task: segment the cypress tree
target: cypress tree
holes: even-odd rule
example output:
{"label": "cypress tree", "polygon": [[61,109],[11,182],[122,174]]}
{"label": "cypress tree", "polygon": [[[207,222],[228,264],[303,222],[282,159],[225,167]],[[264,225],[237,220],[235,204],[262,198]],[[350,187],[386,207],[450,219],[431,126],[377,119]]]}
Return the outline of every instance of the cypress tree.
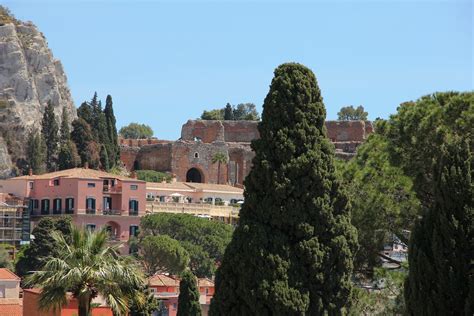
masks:
{"label": "cypress tree", "polygon": [[81,159],[82,164],[89,162],[90,155],[88,155],[88,147],[89,143],[93,140],[92,133],[89,125],[83,118],[78,118],[72,122],[73,130],[71,134],[71,138],[75,143]]}
{"label": "cypress tree", "polygon": [[111,95],[107,95],[105,108],[104,111],[106,121],[109,143],[107,151],[109,155],[109,161],[112,168],[120,158],[120,149],[118,143],[118,137],[116,125],[116,119],[114,113],[113,107],[113,103]]}
{"label": "cypress tree", "polygon": [[234,120],[234,111],[230,103],[227,103],[227,104],[224,110],[224,120]]}
{"label": "cypress tree", "polygon": [[324,124],[326,114],[319,87],[312,71],[302,65],[291,63],[278,66],[264,102],[262,120],[258,126],[261,138],[252,142],[252,147],[256,155],[253,161],[253,167],[245,182],[245,201],[240,212],[240,221],[227,248],[221,265],[216,274],[216,293],[211,304],[211,315],[308,315],[339,314],[348,303],[351,292],[351,277],[353,252],[357,246],[355,229],[350,223],[350,205],[335,172],[334,161],[334,149],[327,137]]}
{"label": "cypress tree", "polygon": [[453,141],[441,147],[441,156],[435,164],[433,174],[435,183],[434,190],[434,202],[427,210],[423,217],[416,225],[412,235],[411,244],[409,248],[409,275],[405,284],[405,297],[408,315],[474,315],[474,302],[472,298],[474,250],[474,159],[468,141],[463,141],[456,137]]}
{"label": "cypress tree", "polygon": [[61,120],[60,133],[60,143],[63,144],[67,143],[70,139],[70,133],[69,118],[66,107],[63,107]]}
{"label": "cypress tree", "polygon": [[72,140],[67,140],[67,141],[63,143],[60,147],[59,153],[58,156],[58,166],[59,170],[63,170],[77,167],[81,164],[81,160],[77,150],[77,148],[75,144]]}
{"label": "cypress tree", "polygon": [[51,171],[55,168],[57,156],[58,148],[59,136],[58,134],[59,130],[57,121],[54,112],[54,108],[51,101],[48,101],[45,111],[43,115],[42,126],[42,132],[46,145],[46,161],[47,169]]}
{"label": "cypress tree", "polygon": [[77,112],[78,118],[82,118],[83,120],[89,124],[93,124],[93,116],[91,107],[87,102],[83,102],[79,108],[78,107]]}
{"label": "cypress tree", "polygon": [[27,146],[27,151],[26,151],[29,168],[31,168],[34,174],[40,174],[45,172],[46,168],[45,161],[46,163],[46,146],[43,139],[42,135],[35,131],[32,131],[29,135]]}
{"label": "cypress tree", "polygon": [[101,145],[100,154],[100,164],[102,169],[106,171],[108,171],[110,168],[109,158],[108,155],[105,145]]}
{"label": "cypress tree", "polygon": [[201,316],[201,310],[199,300],[200,295],[198,290],[196,277],[194,275],[190,270],[186,270],[182,275],[180,283],[180,293],[178,299],[178,307],[177,316]]}

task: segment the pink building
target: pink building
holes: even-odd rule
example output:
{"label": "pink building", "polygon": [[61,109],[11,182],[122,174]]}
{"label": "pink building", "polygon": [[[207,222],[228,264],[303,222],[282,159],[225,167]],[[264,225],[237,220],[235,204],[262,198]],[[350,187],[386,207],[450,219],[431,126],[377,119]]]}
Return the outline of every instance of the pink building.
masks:
{"label": "pink building", "polygon": [[39,175],[22,176],[5,180],[0,180],[0,192],[8,193],[28,200],[28,205],[33,221],[39,220],[41,216],[70,215],[75,225],[86,227],[92,230],[107,227],[110,233],[111,239],[115,241],[128,241],[129,237],[138,233],[139,217],[145,214],[146,204],[146,182],[135,179],[86,168],[76,168]]}

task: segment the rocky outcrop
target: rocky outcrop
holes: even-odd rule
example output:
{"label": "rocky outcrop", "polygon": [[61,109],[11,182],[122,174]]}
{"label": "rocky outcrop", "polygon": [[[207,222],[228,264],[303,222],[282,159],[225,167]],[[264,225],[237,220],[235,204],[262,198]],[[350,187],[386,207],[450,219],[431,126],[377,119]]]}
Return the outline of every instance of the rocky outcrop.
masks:
{"label": "rocky outcrop", "polygon": [[[55,112],[59,121],[64,106],[68,113],[71,120],[76,117],[76,112],[67,83],[67,79],[60,61],[54,58],[52,53],[43,34],[31,22],[25,23],[16,20],[8,23],[1,21],[0,26],[0,135],[5,140],[0,143],[0,174],[6,175],[8,171],[2,168],[9,165],[2,162],[7,161],[12,161],[20,166],[24,160],[25,147],[28,133],[34,129],[39,130],[44,109],[49,100],[55,107]],[[8,144],[8,153],[4,152],[2,143]]]}

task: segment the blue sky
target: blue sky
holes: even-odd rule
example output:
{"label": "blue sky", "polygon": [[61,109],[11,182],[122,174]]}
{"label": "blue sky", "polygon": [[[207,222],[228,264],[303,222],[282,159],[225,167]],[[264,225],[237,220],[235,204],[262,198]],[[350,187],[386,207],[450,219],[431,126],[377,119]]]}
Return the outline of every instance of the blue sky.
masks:
{"label": "blue sky", "polygon": [[2,0],[19,19],[33,21],[45,35],[54,54],[63,63],[76,106],[97,92],[102,100],[111,93],[119,127],[133,121],[149,124],[159,139],[178,139],[181,125],[191,118],[197,118],[203,110],[222,107],[227,103],[254,102],[260,111],[276,66],[284,62],[293,61],[305,64],[315,72],[323,95],[329,119],[335,119],[341,106],[363,104],[371,119],[388,117],[400,103],[436,91],[473,89],[473,9],[471,1],[317,1],[309,2],[287,1],[206,1],[80,1]]}

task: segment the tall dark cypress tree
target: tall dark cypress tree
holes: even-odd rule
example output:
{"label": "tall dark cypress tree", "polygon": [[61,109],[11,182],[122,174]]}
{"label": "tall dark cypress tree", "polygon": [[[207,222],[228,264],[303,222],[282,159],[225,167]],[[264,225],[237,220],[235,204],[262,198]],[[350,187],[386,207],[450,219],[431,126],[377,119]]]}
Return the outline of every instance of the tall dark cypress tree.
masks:
{"label": "tall dark cypress tree", "polygon": [[84,119],[78,118],[72,122],[73,129],[71,134],[71,138],[75,143],[82,162],[82,164],[89,163],[90,158],[88,146],[93,140],[91,129],[89,125]]}
{"label": "tall dark cypress tree", "polygon": [[32,131],[29,135],[26,152],[27,156],[28,165],[32,170],[33,174],[40,174],[45,172],[46,168],[46,146],[43,139],[42,135],[36,131]]}
{"label": "tall dark cypress tree", "polygon": [[56,167],[57,153],[58,153],[59,131],[58,123],[54,112],[54,108],[51,101],[49,100],[44,112],[42,122],[42,134],[46,144],[46,161],[47,168],[50,172]]}
{"label": "tall dark cypress tree", "polygon": [[230,103],[227,103],[226,107],[224,109],[224,120],[234,120],[234,110]]}
{"label": "tall dark cypress tree", "polygon": [[104,111],[106,121],[108,137],[109,142],[107,151],[109,155],[110,166],[113,167],[120,158],[120,149],[118,143],[118,138],[116,126],[116,119],[114,113],[113,107],[113,103],[111,95],[107,95],[105,108]]}
{"label": "tall dark cypress tree", "polygon": [[70,134],[69,117],[66,107],[63,107],[61,119],[60,134],[60,143],[62,144],[66,144],[70,139]]}
{"label": "tall dark cypress tree", "polygon": [[442,147],[442,155],[437,162],[433,173],[435,182],[434,195],[434,202],[416,225],[412,235],[411,244],[409,248],[409,274],[405,286],[405,296],[408,315],[474,315],[474,302],[472,298],[474,279],[472,267],[474,263],[474,158],[470,148],[469,142],[456,139]]}
{"label": "tall dark cypress tree", "polygon": [[199,300],[200,295],[198,290],[196,277],[194,275],[190,270],[186,270],[182,275],[180,283],[180,293],[178,299],[178,307],[177,316],[201,316],[201,310]]}
{"label": "tall dark cypress tree", "polygon": [[77,115],[79,116],[77,117],[82,119],[90,125],[93,124],[93,115],[91,107],[87,102],[83,102],[79,108],[77,110]]}
{"label": "tall dark cypress tree", "polygon": [[355,229],[350,223],[350,205],[336,175],[334,165],[334,149],[327,137],[324,124],[326,114],[319,87],[312,71],[302,65],[290,63],[279,66],[275,71],[270,90],[265,99],[262,119],[258,127],[261,138],[251,143],[256,155],[253,161],[253,167],[245,182],[245,200],[240,213],[240,221],[226,250],[223,261],[216,275],[216,293],[211,304],[211,315],[309,315],[338,314],[347,305],[351,292],[351,277],[353,252],[357,246]]}
{"label": "tall dark cypress tree", "polygon": [[100,150],[100,166],[102,170],[108,171],[110,168],[109,158],[108,155],[105,145],[101,145]]}

